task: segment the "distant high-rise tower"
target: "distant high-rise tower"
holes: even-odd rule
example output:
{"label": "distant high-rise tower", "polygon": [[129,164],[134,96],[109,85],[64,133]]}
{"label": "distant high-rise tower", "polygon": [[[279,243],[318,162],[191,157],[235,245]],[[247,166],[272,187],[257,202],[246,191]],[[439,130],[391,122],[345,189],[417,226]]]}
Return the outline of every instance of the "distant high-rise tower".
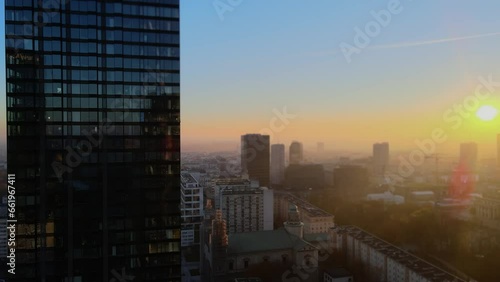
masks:
{"label": "distant high-rise tower", "polygon": [[385,142],[383,143],[375,143],[373,146],[373,169],[375,174],[379,175],[384,174],[387,169],[387,167],[389,163],[389,143]]}
{"label": "distant high-rise tower", "polygon": [[303,147],[302,143],[295,141],[291,143],[289,150],[289,164],[301,164],[303,160]]}
{"label": "distant high-rise tower", "polygon": [[270,187],[270,139],[269,135],[253,134],[249,134],[241,136],[241,163],[242,173],[248,176],[250,180],[258,180],[261,187]]}
{"label": "distant high-rise tower", "polygon": [[477,143],[470,142],[472,143],[464,143],[460,144],[460,152],[459,161],[461,165],[465,166],[466,169],[470,170],[474,170],[476,166],[478,154],[478,148]]}
{"label": "distant high-rise tower", "polygon": [[283,144],[273,144],[271,147],[271,184],[274,185],[282,185],[284,181],[285,163],[285,145]]}

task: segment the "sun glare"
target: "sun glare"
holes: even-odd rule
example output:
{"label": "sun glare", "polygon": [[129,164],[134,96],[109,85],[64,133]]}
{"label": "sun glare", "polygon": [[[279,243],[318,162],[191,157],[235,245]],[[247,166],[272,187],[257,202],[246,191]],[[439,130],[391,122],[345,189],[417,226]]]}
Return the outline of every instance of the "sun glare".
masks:
{"label": "sun glare", "polygon": [[479,108],[476,113],[476,116],[480,119],[484,121],[489,121],[494,119],[498,114],[498,110],[494,107],[489,105],[486,105]]}

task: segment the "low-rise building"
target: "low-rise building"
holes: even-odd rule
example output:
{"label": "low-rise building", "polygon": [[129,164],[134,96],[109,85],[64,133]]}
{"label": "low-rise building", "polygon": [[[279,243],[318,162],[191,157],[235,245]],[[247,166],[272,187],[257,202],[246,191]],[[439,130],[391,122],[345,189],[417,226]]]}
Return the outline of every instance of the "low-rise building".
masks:
{"label": "low-rise building", "polygon": [[296,205],[297,206],[301,216],[301,220],[304,224],[304,234],[310,234],[327,233],[330,228],[334,227],[334,216],[315,206],[304,200],[289,193],[281,192],[275,192],[275,200],[274,207],[276,215],[276,220],[279,222],[283,222],[287,217],[290,204]]}
{"label": "low-rise building", "polygon": [[403,204],[405,203],[405,199],[403,196],[395,195],[389,191],[387,191],[383,193],[378,193],[368,194],[365,198],[369,201],[380,201],[385,203],[386,204]]}
{"label": "low-rise building", "polygon": [[[317,281],[318,255],[318,248],[303,238],[303,225],[299,220],[300,217],[296,207],[290,207],[290,215],[284,227],[274,230],[265,230],[259,231],[228,234],[226,227],[226,220],[222,218],[222,212],[217,210],[215,218],[212,222],[212,227],[208,236],[205,259],[207,259],[206,267],[207,265],[206,273],[211,274],[205,279],[208,281],[229,281],[241,276],[246,271],[250,268],[265,263],[274,263],[295,269],[300,269],[306,271],[309,275],[307,281]],[[286,277],[295,275],[290,271],[283,274]]]}
{"label": "low-rise building", "polygon": [[496,191],[494,192],[490,192],[483,195],[474,195],[472,198],[472,208],[471,210],[475,217],[477,219],[484,225],[495,229],[500,230],[500,191]]}
{"label": "low-rise building", "polygon": [[335,243],[335,249],[345,254],[348,261],[361,263],[367,272],[369,276],[374,278],[378,281],[397,282],[464,282],[466,281],[401,249],[355,226],[338,226],[332,230],[332,238]]}

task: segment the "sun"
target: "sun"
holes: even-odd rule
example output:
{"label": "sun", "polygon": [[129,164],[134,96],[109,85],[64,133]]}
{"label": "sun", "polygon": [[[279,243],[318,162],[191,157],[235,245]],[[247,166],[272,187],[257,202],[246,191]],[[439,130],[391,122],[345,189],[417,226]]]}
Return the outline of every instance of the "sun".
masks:
{"label": "sun", "polygon": [[494,107],[489,105],[486,105],[482,106],[477,110],[476,115],[478,118],[484,121],[490,121],[494,119],[498,114],[498,110]]}

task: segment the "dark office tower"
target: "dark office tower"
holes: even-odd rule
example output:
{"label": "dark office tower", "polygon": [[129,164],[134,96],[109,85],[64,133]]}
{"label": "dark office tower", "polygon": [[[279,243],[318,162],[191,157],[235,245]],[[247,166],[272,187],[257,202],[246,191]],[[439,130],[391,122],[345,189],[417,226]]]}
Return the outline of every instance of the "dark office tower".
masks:
{"label": "dark office tower", "polygon": [[289,163],[290,165],[295,164],[301,164],[303,160],[303,147],[302,143],[295,141],[291,143],[289,150]]}
{"label": "dark office tower", "polygon": [[285,163],[285,148],[284,144],[272,144],[271,147],[271,183],[273,187],[276,186],[280,187],[284,183]]}
{"label": "dark office tower", "polygon": [[377,143],[373,144],[373,170],[374,174],[379,175],[380,175],[384,174],[387,169],[387,167],[389,163],[389,143],[385,142],[383,143]]}
{"label": "dark office tower", "polygon": [[478,154],[478,148],[477,143],[464,143],[460,144],[460,154],[459,159],[460,165],[465,166],[463,167],[467,170],[474,170],[476,166]]}
{"label": "dark office tower", "polygon": [[133,281],[180,281],[180,250],[179,93],[179,0],[106,1],[98,0],[45,1],[31,0],[5,0],[8,134],[8,173],[16,175],[17,202],[16,273],[7,281],[121,281],[133,277]]}
{"label": "dark office tower", "polygon": [[247,176],[251,180],[258,180],[261,187],[269,187],[270,183],[270,135],[252,134],[241,135],[241,163],[242,173]]}
{"label": "dark office tower", "polygon": [[320,164],[290,164],[285,170],[285,183],[284,185],[286,189],[299,190],[306,190],[313,189],[315,190],[324,188],[325,180],[325,175],[323,166]]}

